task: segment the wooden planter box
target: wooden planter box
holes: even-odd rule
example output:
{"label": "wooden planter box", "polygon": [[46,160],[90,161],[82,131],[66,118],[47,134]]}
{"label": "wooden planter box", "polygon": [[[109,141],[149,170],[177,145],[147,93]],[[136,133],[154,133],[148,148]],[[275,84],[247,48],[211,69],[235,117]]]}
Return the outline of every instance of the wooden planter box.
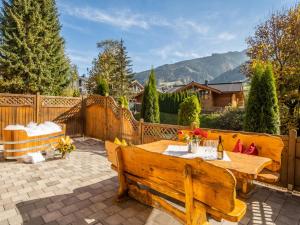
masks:
{"label": "wooden planter box", "polygon": [[22,158],[27,155],[27,153],[31,152],[46,151],[54,147],[55,148],[59,142],[60,138],[65,136],[65,129],[66,131],[65,125],[61,125],[62,127],[62,131],[49,134],[34,136],[28,136],[26,131],[22,130],[3,130],[4,150],[4,159],[18,159]]}

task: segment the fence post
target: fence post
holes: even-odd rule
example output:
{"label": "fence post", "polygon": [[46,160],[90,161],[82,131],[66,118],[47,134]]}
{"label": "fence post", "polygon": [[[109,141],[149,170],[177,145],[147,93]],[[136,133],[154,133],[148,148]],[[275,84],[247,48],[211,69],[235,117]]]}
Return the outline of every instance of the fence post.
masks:
{"label": "fence post", "polygon": [[104,139],[105,141],[108,140],[108,95],[105,95],[104,100],[104,113],[105,111],[104,115],[105,113],[104,117],[105,115],[104,121],[105,125],[104,126]]}
{"label": "fence post", "polygon": [[40,119],[39,121],[40,107],[41,107],[40,100],[40,94],[38,91],[36,94],[35,110],[35,122],[38,123],[39,123]]}
{"label": "fence post", "polygon": [[123,105],[120,105],[122,106],[118,106],[120,107],[120,112],[119,110],[120,116],[119,114],[120,122],[120,139],[123,139],[123,123],[124,125],[123,120]]}
{"label": "fence post", "polygon": [[143,144],[143,132],[144,134],[143,130],[144,120],[143,118],[140,118],[138,128],[138,135],[139,141],[138,139],[138,144]]}
{"label": "fence post", "polygon": [[82,122],[81,127],[82,125],[81,134],[82,132],[82,137],[84,137],[86,132],[85,133],[86,115],[86,102],[84,97],[82,94],[81,98],[82,96],[81,101],[81,118]]}
{"label": "fence post", "polygon": [[289,130],[288,149],[288,190],[292,191],[294,187],[295,179],[295,159],[296,149],[297,131],[293,129],[291,130]]}

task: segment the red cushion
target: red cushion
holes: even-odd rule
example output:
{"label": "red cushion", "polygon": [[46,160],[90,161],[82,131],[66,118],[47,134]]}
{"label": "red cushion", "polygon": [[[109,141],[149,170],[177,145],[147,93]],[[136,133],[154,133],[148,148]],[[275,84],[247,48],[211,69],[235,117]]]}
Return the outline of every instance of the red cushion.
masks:
{"label": "red cushion", "polygon": [[243,153],[245,154],[252,155],[258,155],[258,151],[257,148],[253,142]]}
{"label": "red cushion", "polygon": [[244,149],[244,147],[241,142],[239,138],[233,150],[233,152],[243,153]]}

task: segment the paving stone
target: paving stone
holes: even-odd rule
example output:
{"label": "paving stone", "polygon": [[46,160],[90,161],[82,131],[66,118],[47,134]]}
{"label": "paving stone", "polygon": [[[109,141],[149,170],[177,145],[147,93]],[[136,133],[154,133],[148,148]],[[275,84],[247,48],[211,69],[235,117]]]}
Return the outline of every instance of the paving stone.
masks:
{"label": "paving stone", "polygon": [[46,223],[48,223],[56,220],[62,217],[63,215],[58,211],[52,211],[54,212],[50,212],[42,216],[42,217]]}
{"label": "paving stone", "polygon": [[110,225],[118,225],[125,221],[125,218],[124,218],[118,214],[114,214],[114,215],[108,217],[105,221]]}
{"label": "paving stone", "polygon": [[49,211],[53,211],[64,207],[64,204],[61,202],[56,202],[49,204],[46,206]]}
{"label": "paving stone", "polygon": [[[116,197],[118,184],[117,173],[110,168],[110,164],[105,157],[105,150],[102,143],[92,139],[81,139],[75,141],[77,149],[68,160],[53,160],[38,164],[25,164],[13,162],[1,162],[0,171],[0,225],[9,225],[9,221],[14,225],[22,223],[21,218],[24,225],[43,225],[48,224],[53,225],[74,224],[72,225],[88,224],[111,225],[109,224],[136,225],[144,224],[153,225],[174,225],[180,222],[164,212],[141,204],[134,200],[129,198],[121,202],[116,202]],[[293,225],[300,221],[300,197],[260,187],[248,201],[248,209],[246,214],[239,224],[248,225],[261,223],[270,225],[275,223],[276,225],[283,224]],[[210,224],[233,224],[226,221],[220,223],[210,219]],[[16,217],[15,224],[13,220]]]}
{"label": "paving stone", "polygon": [[78,206],[77,208],[76,205],[72,204],[74,205],[70,205],[62,208],[60,211],[63,215],[67,215],[78,210]]}

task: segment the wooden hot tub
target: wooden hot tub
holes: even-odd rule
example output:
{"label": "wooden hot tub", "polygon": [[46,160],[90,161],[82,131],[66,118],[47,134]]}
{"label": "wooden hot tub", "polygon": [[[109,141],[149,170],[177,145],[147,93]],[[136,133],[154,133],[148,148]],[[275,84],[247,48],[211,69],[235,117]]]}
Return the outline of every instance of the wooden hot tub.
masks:
{"label": "wooden hot tub", "polygon": [[18,159],[22,158],[27,155],[27,153],[31,152],[46,151],[52,148],[52,147],[56,147],[61,137],[64,137],[66,128],[65,125],[61,125],[62,127],[62,131],[53,133],[35,136],[28,136],[26,130],[3,130],[4,151],[3,152],[5,159]]}

